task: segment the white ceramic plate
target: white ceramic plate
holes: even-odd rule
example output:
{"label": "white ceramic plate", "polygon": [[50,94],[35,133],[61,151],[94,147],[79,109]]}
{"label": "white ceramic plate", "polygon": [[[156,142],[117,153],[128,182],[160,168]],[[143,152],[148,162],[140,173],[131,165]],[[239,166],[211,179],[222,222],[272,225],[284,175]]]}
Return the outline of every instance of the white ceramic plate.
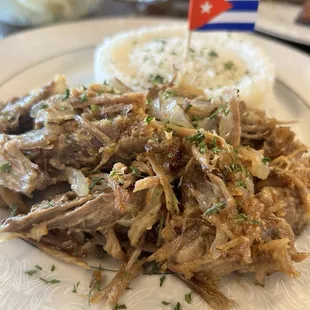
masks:
{"label": "white ceramic plate", "polygon": [[[122,30],[162,23],[173,23],[174,21],[151,19],[121,19],[96,20],[50,27],[14,35],[0,42],[0,101],[22,94],[51,80],[57,72],[67,75],[70,85],[86,84],[92,81],[92,64],[94,47],[106,36]],[[72,293],[73,285],[80,281],[79,292],[87,294],[90,272],[55,260],[21,240],[13,240],[0,244],[0,310],[76,310],[89,309],[86,297]],[[277,80],[275,91],[278,102],[267,109],[274,115],[283,119],[301,119],[300,123],[294,128],[300,137],[310,145],[309,127],[310,113],[310,91],[309,87],[310,75],[310,58],[296,51],[264,39],[250,36],[251,39],[256,41],[272,59],[276,68]],[[310,299],[310,260],[296,265],[302,275],[296,280],[280,274],[275,274],[267,279],[265,288],[254,285],[252,277],[232,275],[225,279],[222,286],[225,294],[235,300],[237,304],[236,309],[275,310],[302,310],[309,309]],[[143,275],[130,285],[133,289],[126,292],[119,303],[126,304],[127,309],[144,310],[173,310],[178,300],[182,305],[181,310],[192,309],[199,310],[210,309],[197,295],[193,294],[192,305],[185,303],[184,296],[190,290],[172,275],[167,275],[163,287],[159,287],[159,275]],[[310,251],[310,229],[297,240],[298,249]],[[38,275],[28,276],[23,272],[36,264],[42,265],[43,271]],[[47,285],[39,280],[40,276],[60,279],[61,284]],[[109,269],[118,268],[114,261],[103,260],[100,264]],[[112,278],[115,272],[105,270],[105,282]],[[90,306],[93,310],[110,308],[100,304]],[[160,303],[164,300],[172,304],[166,307]],[[8,214],[0,209],[0,219]],[[56,269],[53,273],[50,267],[56,264]],[[100,265],[98,261],[93,263]]]}
{"label": "white ceramic plate", "polygon": [[310,46],[310,26],[301,25],[296,23],[297,18],[301,12],[301,5],[275,2],[271,1],[266,3],[261,1],[259,8],[259,16],[257,20],[255,30],[286,40]]}

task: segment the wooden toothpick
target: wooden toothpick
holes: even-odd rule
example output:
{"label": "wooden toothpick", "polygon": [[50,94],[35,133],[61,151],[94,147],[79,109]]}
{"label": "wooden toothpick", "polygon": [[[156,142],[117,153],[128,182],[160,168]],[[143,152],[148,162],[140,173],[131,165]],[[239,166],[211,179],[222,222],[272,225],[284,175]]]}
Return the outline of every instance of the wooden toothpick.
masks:
{"label": "wooden toothpick", "polygon": [[189,30],[187,30],[186,37],[185,47],[184,56],[185,61],[188,62],[188,58],[190,46],[191,36],[191,31]]}

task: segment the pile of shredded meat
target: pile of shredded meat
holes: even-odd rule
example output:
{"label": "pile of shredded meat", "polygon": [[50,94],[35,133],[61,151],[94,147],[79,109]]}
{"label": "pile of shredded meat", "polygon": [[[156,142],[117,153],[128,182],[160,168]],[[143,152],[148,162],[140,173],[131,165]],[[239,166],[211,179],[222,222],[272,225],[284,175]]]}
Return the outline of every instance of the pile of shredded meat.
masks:
{"label": "pile of shredded meat", "polygon": [[[50,84],[25,96],[0,104],[0,205],[10,207],[11,216],[1,221],[0,232],[10,232],[11,236],[23,238],[52,256],[88,268],[85,258],[103,250],[123,264],[109,285],[92,291],[91,302],[101,301],[114,305],[130,282],[138,276],[149,263],[156,264],[160,272],[172,272],[205,300],[213,309],[227,309],[234,303],[218,290],[220,279],[231,272],[253,273],[256,281],[263,286],[266,276],[276,272],[297,276],[293,263],[303,261],[308,254],[298,252],[294,244],[295,238],[309,222],[310,208],[310,159],[306,146],[296,139],[294,133],[285,124],[267,116],[264,111],[250,108],[238,99],[238,93],[228,92],[219,98],[204,98],[193,92],[188,94],[175,82],[164,85],[156,85],[145,94],[132,92],[118,80],[116,89],[106,83],[68,89],[65,78],[59,75]],[[100,283],[101,274],[96,270],[91,281]],[[55,184],[60,186],[55,194]]]}

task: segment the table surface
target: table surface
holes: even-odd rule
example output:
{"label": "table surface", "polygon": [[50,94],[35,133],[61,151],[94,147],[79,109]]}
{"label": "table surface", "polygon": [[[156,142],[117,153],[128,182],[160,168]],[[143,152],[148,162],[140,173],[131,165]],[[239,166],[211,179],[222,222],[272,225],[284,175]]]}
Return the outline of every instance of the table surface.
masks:
{"label": "table surface", "polygon": [[[148,9],[142,13],[137,10],[137,6],[133,3],[111,0],[104,0],[94,14],[85,18],[96,18],[101,17],[112,16],[143,16],[147,15],[156,16],[163,16],[167,17],[171,16],[176,17],[184,16],[187,14],[184,10],[184,1],[182,7],[176,5],[177,3],[181,3],[172,1],[158,5],[154,6],[148,6]],[[2,23],[0,23],[0,39],[15,33],[24,31],[30,28],[13,26]],[[310,55],[310,47],[300,44],[298,44],[283,40],[272,37],[273,40],[289,45],[300,50],[301,51]],[[264,34],[258,33],[260,36],[271,37]]]}

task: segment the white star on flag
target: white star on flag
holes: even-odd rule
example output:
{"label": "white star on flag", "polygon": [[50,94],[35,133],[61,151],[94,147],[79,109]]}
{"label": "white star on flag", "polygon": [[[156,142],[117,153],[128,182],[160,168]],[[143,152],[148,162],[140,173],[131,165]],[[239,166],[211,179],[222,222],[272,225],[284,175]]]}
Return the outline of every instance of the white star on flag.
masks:
{"label": "white star on flag", "polygon": [[201,6],[201,12],[202,14],[205,13],[209,14],[211,9],[212,9],[212,5],[207,1],[202,5]]}

